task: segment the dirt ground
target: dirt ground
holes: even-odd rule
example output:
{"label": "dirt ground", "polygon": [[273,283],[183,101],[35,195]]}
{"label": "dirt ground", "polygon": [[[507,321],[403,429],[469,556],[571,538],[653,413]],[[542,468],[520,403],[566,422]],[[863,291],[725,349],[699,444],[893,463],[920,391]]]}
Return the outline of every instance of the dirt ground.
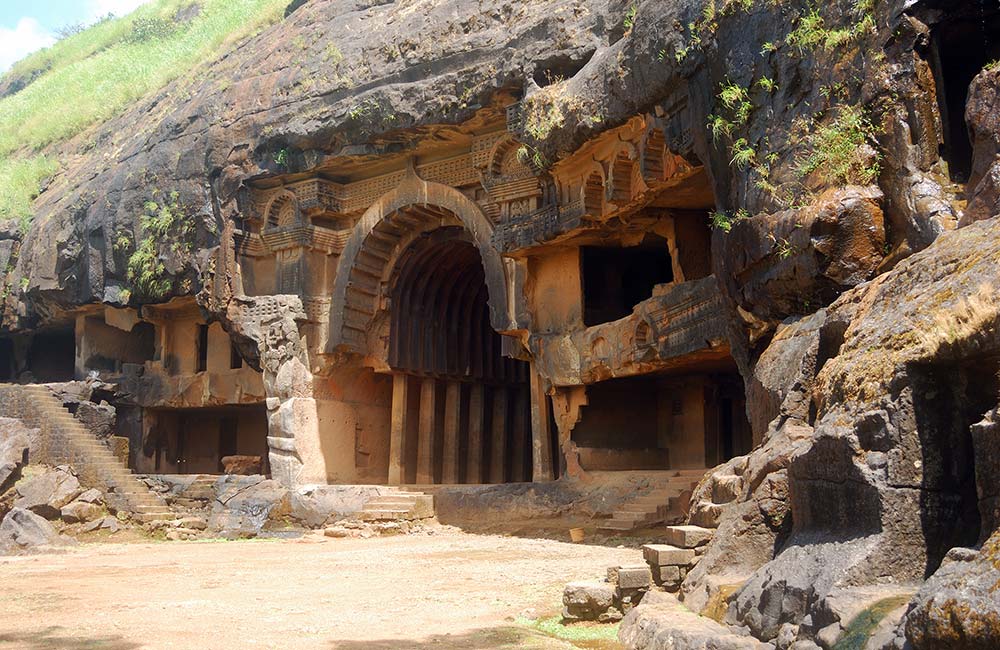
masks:
{"label": "dirt ground", "polygon": [[329,539],[316,534],[292,540],[85,544],[63,552],[0,558],[0,648],[33,650],[246,649],[259,648],[345,650],[418,649],[609,648],[615,644],[593,641],[561,641],[530,626],[524,620],[556,615],[561,607],[561,591],[565,581],[601,577],[607,565],[642,562],[640,550],[508,537],[472,535],[445,528],[437,534],[361,539]]}

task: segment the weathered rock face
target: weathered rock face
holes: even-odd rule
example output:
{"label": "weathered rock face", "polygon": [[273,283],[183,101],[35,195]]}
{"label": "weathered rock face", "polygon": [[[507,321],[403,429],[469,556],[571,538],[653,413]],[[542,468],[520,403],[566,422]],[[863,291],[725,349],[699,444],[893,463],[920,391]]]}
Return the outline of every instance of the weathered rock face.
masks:
{"label": "weathered rock face", "polygon": [[9,418],[0,418],[0,494],[2,494],[16,482],[21,477],[21,469],[26,460],[30,444],[27,429],[20,421]]}
{"label": "weathered rock face", "polygon": [[941,568],[927,581],[916,596],[901,627],[914,650],[928,650],[940,648],[986,649],[1000,646],[1000,601],[997,597],[997,586],[1000,582],[1000,531],[991,537],[978,553],[967,549],[957,549],[949,554]]}
{"label": "weathered rock face", "polygon": [[19,497],[14,503],[15,508],[26,509],[48,519],[58,519],[61,513],[61,509],[71,502],[84,491],[76,477],[68,467],[62,466],[57,468],[47,469],[40,474],[18,484],[17,489]]}
{"label": "weathered rock face", "polygon": [[966,120],[972,140],[973,150],[972,168],[968,184],[968,203],[961,224],[963,225],[1000,214],[1000,168],[996,159],[1000,149],[1000,98],[997,93],[1000,88],[1000,71],[994,67],[979,74],[973,81],[969,89],[966,111]]}
{"label": "weathered rock face", "polygon": [[881,262],[886,241],[879,193],[870,189],[849,187],[824,194],[809,207],[738,221],[727,236],[721,238],[721,253],[715,257],[719,269],[718,276],[728,283],[728,291],[742,309],[763,320],[780,319],[792,314],[809,314],[819,306],[829,304],[845,290],[871,278]]}
{"label": "weathered rock face", "polygon": [[[818,328],[821,352],[801,355],[819,374],[808,383],[812,399],[805,405],[791,389],[790,413],[805,413],[815,430],[803,423],[799,442],[776,439],[788,424],[771,429],[768,442],[748,457],[762,459],[773,442],[782,462],[759,465],[755,476],[781,482],[785,498],[761,503],[779,503],[792,528],[787,537],[747,525],[759,510],[745,488],[723,511],[717,536],[684,587],[690,607],[705,608],[720,586],[709,575],[748,564],[740,559],[741,550],[764,562],[732,598],[727,621],[747,627],[758,639],[775,640],[785,626],[818,620],[830,594],[845,587],[894,580],[903,583],[923,580],[953,546],[974,545],[996,527],[996,473],[995,417],[998,394],[994,358],[1000,347],[1000,309],[990,288],[1000,284],[1000,252],[996,241],[1000,225],[994,218],[942,236],[933,246],[900,263],[894,270],[843,296],[825,312],[825,326]],[[975,640],[953,646],[937,639],[962,639],[962,624],[974,626],[990,639],[992,585],[990,551],[984,550],[982,561],[945,563],[907,617],[905,636],[920,647],[980,647]],[[739,475],[745,484],[755,472],[728,464],[713,476]],[[796,632],[803,641],[819,638],[818,624]],[[760,362],[788,366],[782,355],[766,352]],[[695,499],[708,500],[712,475],[700,487]],[[775,385],[770,368],[762,374],[762,385]],[[956,630],[944,623],[954,613]],[[788,346],[779,335],[777,352]],[[824,328],[830,340],[822,344]],[[938,601],[930,595],[945,592]]]}

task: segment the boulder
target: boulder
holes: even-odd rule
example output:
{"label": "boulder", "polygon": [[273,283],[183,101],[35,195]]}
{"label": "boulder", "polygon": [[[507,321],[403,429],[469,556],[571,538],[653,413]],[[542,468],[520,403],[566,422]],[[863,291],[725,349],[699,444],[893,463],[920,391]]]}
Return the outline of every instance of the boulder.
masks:
{"label": "boulder", "polygon": [[249,477],[227,476],[217,484],[219,494],[212,506],[212,511],[207,523],[209,529],[234,537],[251,537],[257,535],[270,520],[286,517],[290,514],[290,491],[275,481],[258,476]]}
{"label": "boulder", "polygon": [[101,491],[92,488],[87,490],[86,490],[77,497],[74,501],[92,504],[99,504],[103,503],[103,495]]}
{"label": "boulder", "polygon": [[70,539],[61,537],[52,525],[46,520],[27,509],[14,507],[4,518],[0,525],[0,549],[6,548],[12,550],[25,549],[43,546],[69,543]]}
{"label": "boulder", "polygon": [[935,650],[941,648],[952,650],[986,650],[1000,647],[1000,599],[997,594],[1000,583],[1000,531],[996,531],[978,553],[962,549],[950,552],[941,567],[921,588],[914,598],[902,624],[905,635],[913,650]]}
{"label": "boulder", "polygon": [[104,513],[104,509],[99,505],[92,503],[77,500],[61,508],[60,515],[63,520],[68,523],[84,523],[93,521],[102,517]]}
{"label": "boulder", "polygon": [[780,321],[790,316],[808,314],[831,303],[843,292],[871,278],[882,261],[886,241],[880,191],[876,188],[849,186],[824,192],[809,206],[736,221],[727,236],[712,243],[720,243],[718,255],[713,255],[716,274],[739,307],[762,321]]}
{"label": "boulder", "polygon": [[28,431],[20,420],[9,418],[0,418],[0,495],[10,488],[21,476],[21,468],[26,461],[30,443]]}
{"label": "boulder", "polygon": [[15,507],[30,510],[48,519],[57,519],[61,513],[61,509],[79,496],[83,491],[77,478],[68,466],[61,466],[48,469],[42,473],[20,483],[17,487],[18,498],[14,503]]}
{"label": "boulder", "polygon": [[623,620],[618,635],[619,640],[627,650],[769,650],[774,646],[762,643],[751,637],[738,634],[713,620],[693,613],[671,595],[659,592],[650,592],[639,606],[635,607]]}
{"label": "boulder", "polygon": [[601,581],[577,581],[566,584],[563,594],[563,619],[571,621],[585,620],[596,621],[609,615],[609,610],[614,606],[615,587],[609,583]]}
{"label": "boulder", "polygon": [[93,435],[99,439],[106,439],[112,435],[115,427],[116,417],[116,409],[105,401],[102,400],[99,404],[90,401],[84,400],[78,403],[74,416]]}
{"label": "boulder", "polygon": [[239,455],[223,456],[221,460],[226,475],[240,475],[249,476],[262,474],[262,458],[259,456]]}

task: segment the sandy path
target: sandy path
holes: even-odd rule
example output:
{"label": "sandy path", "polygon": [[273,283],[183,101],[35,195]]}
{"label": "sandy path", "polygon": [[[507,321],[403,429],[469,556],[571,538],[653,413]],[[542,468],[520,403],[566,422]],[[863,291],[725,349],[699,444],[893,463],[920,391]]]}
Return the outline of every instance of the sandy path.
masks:
{"label": "sandy path", "polygon": [[0,558],[0,648],[129,650],[171,648],[204,650],[257,648],[353,650],[380,648],[475,648],[566,647],[544,639],[523,637],[511,629],[511,619],[529,607],[544,615],[558,612],[562,585],[569,580],[599,577],[610,564],[642,562],[640,551],[527,539],[450,533],[367,539],[328,539],[315,535],[298,540],[190,543],[99,544],[77,547],[66,553]]}

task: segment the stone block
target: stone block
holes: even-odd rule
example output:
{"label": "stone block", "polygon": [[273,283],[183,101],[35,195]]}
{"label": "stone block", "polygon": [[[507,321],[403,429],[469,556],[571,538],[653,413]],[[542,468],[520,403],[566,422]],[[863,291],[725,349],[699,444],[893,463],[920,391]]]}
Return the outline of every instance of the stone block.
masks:
{"label": "stone block", "polygon": [[672,566],[685,566],[690,564],[695,558],[695,552],[690,549],[683,549],[672,545],[662,544],[651,544],[642,546],[645,561],[652,567]]}
{"label": "stone block", "polygon": [[614,587],[610,583],[595,581],[579,581],[569,583],[565,586],[563,596],[563,618],[567,620],[598,620],[602,616],[606,616],[614,603]]}
{"label": "stone block", "polygon": [[714,536],[714,530],[690,525],[682,525],[678,526],[666,526],[666,540],[668,544],[684,549],[694,549],[702,546],[708,543]]}
{"label": "stone block", "polygon": [[691,525],[707,528],[718,528],[724,506],[715,503],[703,502],[698,502],[691,510],[689,520]]}
{"label": "stone block", "polygon": [[682,579],[680,573],[680,567],[676,566],[661,566],[655,568],[655,573],[658,584],[678,584]]}
{"label": "stone block", "polygon": [[639,589],[649,588],[652,580],[652,575],[650,569],[647,565],[630,565],[628,566],[622,566],[610,567],[607,572],[609,584],[617,585],[620,590]]}

